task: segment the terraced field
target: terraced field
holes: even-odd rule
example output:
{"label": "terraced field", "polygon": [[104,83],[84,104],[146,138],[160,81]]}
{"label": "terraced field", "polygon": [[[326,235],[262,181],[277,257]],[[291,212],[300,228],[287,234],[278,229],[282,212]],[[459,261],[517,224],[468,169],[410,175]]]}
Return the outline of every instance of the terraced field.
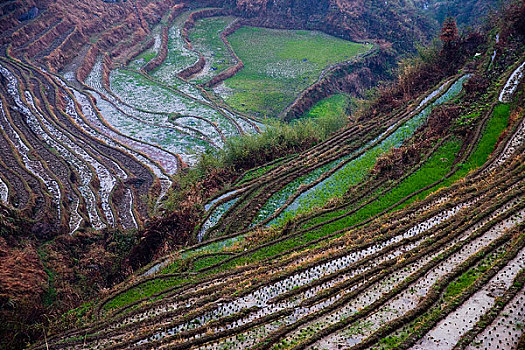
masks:
{"label": "terraced field", "polygon": [[[525,180],[523,88],[523,52],[521,48],[510,55],[492,59],[492,51],[471,62],[456,75],[447,78],[411,102],[392,111],[356,121],[318,145],[302,153],[253,169],[208,202],[205,217],[195,231],[195,244],[149,265],[93,306],[94,310],[80,327],[52,337],[33,347],[112,349],[498,349],[516,349],[523,345],[525,282]],[[401,176],[387,177],[380,166],[398,152],[409,154],[411,145],[420,144],[415,161],[393,164],[404,167]],[[337,111],[344,96],[322,101],[308,113],[314,116],[322,109]],[[466,105],[443,132],[436,115]],[[482,94],[473,95],[472,84],[483,76],[491,77]],[[81,318],[84,309],[74,310]]]}
{"label": "terraced field", "polygon": [[[107,227],[138,228],[162,206],[162,199],[172,184],[172,176],[187,166],[195,166],[201,154],[223,148],[227,140],[245,134],[257,133],[266,126],[258,115],[238,112],[214,93],[212,87],[238,72],[242,64],[226,38],[243,26],[241,19],[225,15],[227,11],[221,8],[187,9],[184,4],[165,5],[169,8],[147,32],[134,33],[127,47],[107,47],[110,33],[121,33],[123,24],[119,23],[90,38],[90,44],[79,49],[80,56],[57,72],[40,67],[36,61],[16,58],[10,55],[26,48],[10,48],[3,52],[0,63],[0,72],[6,84],[2,86],[2,148],[0,186],[0,200],[30,215],[36,222],[45,221],[48,232],[73,233],[79,230],[102,229]],[[322,74],[320,70],[367,49],[363,46],[323,35],[343,47],[347,44],[351,49],[320,60],[309,78],[293,88],[288,97],[293,98]],[[53,27],[26,45],[35,45],[52,33]],[[282,33],[262,34],[268,42],[272,36],[282,37]],[[58,41],[49,55],[60,52],[61,45]],[[319,37],[319,33],[300,32],[302,36]],[[31,25],[12,29],[21,34]],[[278,52],[267,42],[265,50]],[[280,38],[280,45],[285,45],[287,40]],[[150,4],[147,9],[161,10]],[[316,46],[323,47],[317,38]],[[331,41],[323,45],[330,48]],[[137,22],[145,23],[139,16]]]}
{"label": "terraced field", "polygon": [[523,2],[511,0],[475,32],[466,29],[458,36],[454,20],[447,19],[438,43],[409,58],[419,42],[430,42],[437,12],[442,10],[439,1],[393,1],[382,3],[347,0],[282,1],[276,0],[132,0],[128,1],[8,0],[0,3],[0,349],[309,349],[520,350],[525,348],[525,40]]}
{"label": "terraced field", "polygon": [[231,43],[232,47],[244,64],[244,69],[234,76],[228,79],[216,90],[223,95],[226,102],[236,109],[251,114],[263,116],[278,116],[282,110],[293,101],[298,94],[316,81],[325,69],[340,62],[349,61],[357,55],[365,53],[373,46],[353,43],[318,32],[281,30],[247,27],[243,27],[231,35],[228,39]]}

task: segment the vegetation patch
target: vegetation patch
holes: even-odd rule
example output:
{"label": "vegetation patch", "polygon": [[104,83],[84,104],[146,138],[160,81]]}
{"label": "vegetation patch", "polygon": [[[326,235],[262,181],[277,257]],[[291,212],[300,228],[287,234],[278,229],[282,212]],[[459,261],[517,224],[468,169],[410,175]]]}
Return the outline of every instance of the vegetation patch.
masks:
{"label": "vegetation patch", "polygon": [[244,68],[232,78],[226,80],[225,85],[231,91],[224,95],[225,101],[237,110],[263,117],[276,117],[303,90],[317,80],[324,69],[337,63],[350,60],[357,55],[362,54],[371,49],[370,45],[354,43],[318,32],[312,31],[280,30],[251,27],[242,27],[228,38],[235,52],[244,63]]}
{"label": "vegetation patch", "polygon": [[236,19],[233,17],[212,17],[206,18],[196,21],[194,28],[191,31],[189,37],[194,49],[201,53],[206,58],[207,65],[203,74],[198,74],[191,81],[197,84],[205,83],[212,77],[222,72],[236,63],[220,36],[222,31]]}

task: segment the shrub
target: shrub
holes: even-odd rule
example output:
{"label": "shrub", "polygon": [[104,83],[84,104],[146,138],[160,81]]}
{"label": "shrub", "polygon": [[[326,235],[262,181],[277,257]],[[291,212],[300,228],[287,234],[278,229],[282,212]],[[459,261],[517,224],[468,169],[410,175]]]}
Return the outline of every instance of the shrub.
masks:
{"label": "shrub", "polygon": [[232,168],[237,171],[241,171],[255,167],[293,153],[297,153],[307,149],[325,139],[334,132],[342,128],[347,122],[346,116],[341,114],[332,114],[313,119],[303,119],[290,124],[276,120],[271,120],[263,133],[251,135],[244,135],[227,140],[226,144],[223,150],[216,152],[209,152],[201,156],[197,169],[202,175],[206,173],[208,169],[218,167]]}

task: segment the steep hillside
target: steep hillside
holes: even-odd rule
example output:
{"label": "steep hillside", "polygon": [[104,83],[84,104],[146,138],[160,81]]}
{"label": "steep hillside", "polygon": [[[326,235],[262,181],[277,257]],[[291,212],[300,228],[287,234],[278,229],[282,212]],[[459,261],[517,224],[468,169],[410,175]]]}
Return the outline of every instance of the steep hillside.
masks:
{"label": "steep hillside", "polygon": [[446,17],[451,15],[455,17],[458,23],[462,26],[473,26],[483,24],[484,21],[487,21],[487,16],[491,11],[495,11],[500,1],[496,0],[437,0],[435,1],[421,1],[419,5],[426,12],[430,14],[440,23],[444,21]]}
{"label": "steep hillside", "polygon": [[178,250],[145,267],[103,297],[70,312],[56,327],[68,330],[50,333],[47,339],[32,348],[190,349],[478,349],[517,349],[523,344],[523,301],[525,297],[524,162],[525,120],[523,79],[525,75],[523,21],[524,5],[519,3],[501,15],[501,22],[489,32],[447,41],[441,50],[404,64],[397,84],[382,89],[380,95],[344,128],[311,148],[251,170],[206,202],[205,214],[194,231],[194,245]]}
{"label": "steep hillside", "polygon": [[[424,51],[424,59],[404,59],[398,83],[369,91],[380,81],[392,79],[396,62],[436,36],[442,2],[355,0],[292,1],[288,0],[133,0],[123,1],[7,0],[0,4],[0,348],[18,348],[78,322],[83,313],[90,317],[118,312],[179,285],[193,284],[230,268],[235,271],[249,261],[258,270],[260,261],[280,259],[285,251],[324,240],[339,230],[366,222],[418,190],[419,200],[432,191],[421,190],[421,185],[447,187],[481,164],[469,159],[486,125],[491,127],[489,139],[480,151],[482,163],[507,125],[521,121],[519,79],[506,85],[510,103],[494,107],[494,119],[489,118],[494,97],[520,56],[523,8],[508,11],[502,28],[450,38],[442,48]],[[67,315],[62,313],[97,297],[106,298],[101,304],[92,301]],[[170,253],[196,243],[174,260]],[[160,257],[144,274],[132,274]],[[375,103],[362,101],[374,93],[380,94]],[[134,279],[139,287],[124,291]],[[472,11],[456,5],[452,11]],[[357,105],[370,106],[355,114]],[[317,230],[324,222],[330,229]],[[164,275],[143,278],[159,272]]]}

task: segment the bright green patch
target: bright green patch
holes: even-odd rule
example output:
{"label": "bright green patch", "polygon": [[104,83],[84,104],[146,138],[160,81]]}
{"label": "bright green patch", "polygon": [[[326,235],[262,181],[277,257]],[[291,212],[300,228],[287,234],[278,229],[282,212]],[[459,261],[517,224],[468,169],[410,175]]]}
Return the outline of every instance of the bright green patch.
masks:
{"label": "bright green patch", "polygon": [[326,98],[316,103],[302,118],[313,118],[315,119],[324,117],[335,116],[344,116],[347,114],[347,110],[349,103],[349,96],[345,94],[337,94]]}
{"label": "bright green patch", "polygon": [[193,267],[193,271],[197,272],[209,266],[211,266],[220,262],[224,260],[229,257],[226,255],[218,255],[214,256],[210,256],[202,258],[197,258],[194,263]]}
{"label": "bright green patch", "polygon": [[225,82],[226,87],[234,90],[225,96],[225,101],[238,110],[260,116],[277,116],[300,92],[316,81],[324,69],[339,62],[346,61],[369,50],[372,46],[354,43],[318,32],[289,30],[279,30],[249,27],[243,27],[228,38],[234,50],[246,66],[236,75]]}
{"label": "bright green patch", "polygon": [[104,305],[104,310],[110,310],[125,306],[136,301],[146,297],[149,297],[170,287],[176,286],[188,281],[183,279],[172,277],[174,278],[158,279],[152,280],[144,283],[135,288],[133,288],[117,296]]}
{"label": "bright green patch", "polygon": [[447,187],[465,176],[470,172],[485,164],[491,154],[494,150],[500,136],[507,127],[509,122],[510,114],[510,107],[506,104],[502,104],[495,107],[493,114],[487,123],[480,140],[472,153],[463,164],[458,165],[459,168],[454,175],[434,187],[419,194],[395,209],[396,210],[400,209],[410,203],[424,198],[430,194],[441,188]]}
{"label": "bright green patch", "polygon": [[486,162],[489,156],[494,150],[497,141],[502,133],[508,125],[510,114],[510,107],[506,104],[502,104],[495,107],[493,115],[488,121],[482,137],[471,157],[470,157],[463,167],[464,171],[469,171],[481,166]]}
{"label": "bright green patch", "polygon": [[[319,228],[327,234],[356,224],[374,216],[387,209],[405,197],[441,179],[450,171],[462,144],[459,140],[452,140],[445,143],[413,174],[404,180],[397,186],[374,201],[357,211],[352,215],[343,218]],[[348,209],[329,213],[325,215],[315,218],[308,222],[307,226],[311,226],[320,223],[324,222],[330,219],[344,214]]]}

